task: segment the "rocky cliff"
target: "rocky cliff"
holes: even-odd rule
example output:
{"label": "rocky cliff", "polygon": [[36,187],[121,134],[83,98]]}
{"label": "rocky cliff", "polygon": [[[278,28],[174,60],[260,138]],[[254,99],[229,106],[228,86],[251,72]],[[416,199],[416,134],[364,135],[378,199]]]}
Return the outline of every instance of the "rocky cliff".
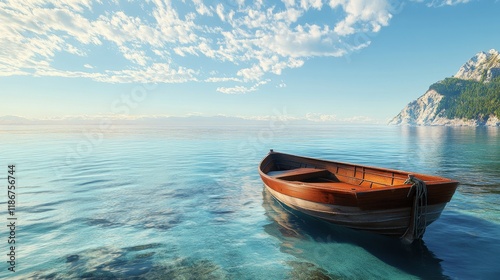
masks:
{"label": "rocky cliff", "polygon": [[[441,81],[431,86],[427,92],[416,100],[409,103],[399,114],[389,121],[389,124],[396,125],[433,125],[478,126],[482,125],[491,126],[500,126],[499,115],[493,112],[500,112],[500,107],[496,108],[500,94],[496,87],[488,90],[488,96],[481,96],[482,89],[478,89],[478,84],[482,86],[488,86],[492,81],[497,82],[497,77],[500,77],[500,53],[493,49],[488,52],[480,52],[465,63],[453,77],[451,83],[449,80]],[[461,102],[462,107],[458,109],[462,112],[467,110],[463,108],[464,100],[467,101],[473,112],[467,112],[470,114],[449,114],[457,111],[457,103]],[[491,104],[490,100],[485,100],[485,98],[490,98],[492,102],[496,102],[493,108],[486,108],[486,111],[481,109],[482,104]],[[450,83],[454,85],[453,91],[448,90]],[[465,115],[474,117],[461,117]],[[474,89],[476,92],[472,93]]]}

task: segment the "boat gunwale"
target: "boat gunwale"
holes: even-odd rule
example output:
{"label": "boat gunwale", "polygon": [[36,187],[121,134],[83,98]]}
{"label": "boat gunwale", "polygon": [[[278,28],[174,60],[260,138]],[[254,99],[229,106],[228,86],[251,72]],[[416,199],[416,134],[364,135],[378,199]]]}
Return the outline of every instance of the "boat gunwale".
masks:
{"label": "boat gunwale", "polygon": [[[300,180],[292,181],[276,178],[267,174],[263,170],[267,165],[263,167],[264,162],[269,159],[270,156],[275,155],[282,155],[294,158],[304,159],[319,162],[326,164],[336,164],[380,171],[387,173],[393,173],[393,176],[389,176],[382,174],[370,173],[389,178],[395,178],[394,174],[408,175],[412,175],[418,178],[424,178],[427,186],[446,184],[458,184],[458,181],[444,177],[426,174],[387,168],[371,166],[345,162],[328,160],[312,158],[312,157],[301,156],[272,151],[268,153],[268,155],[262,159],[259,165],[259,173],[273,181],[278,181],[283,184],[287,184],[299,187],[307,187],[308,189],[329,190],[341,191],[345,193],[354,193],[371,192],[384,191],[393,189],[410,188],[412,184],[400,184],[396,185],[382,184],[386,187],[370,188],[344,182],[344,183],[349,184],[356,188],[356,190],[349,190],[344,188],[324,187],[312,185]],[[400,177],[397,179],[402,179],[405,177]],[[356,178],[351,176],[345,176],[347,177]],[[270,163],[274,160],[270,159]]]}

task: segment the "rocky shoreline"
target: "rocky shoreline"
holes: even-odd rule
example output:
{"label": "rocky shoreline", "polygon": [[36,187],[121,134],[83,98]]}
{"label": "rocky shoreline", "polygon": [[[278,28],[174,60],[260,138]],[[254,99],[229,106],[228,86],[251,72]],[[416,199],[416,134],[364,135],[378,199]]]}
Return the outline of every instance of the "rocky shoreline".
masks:
{"label": "rocky shoreline", "polygon": [[[409,103],[401,112],[388,122],[389,125],[435,126],[483,126],[500,127],[500,123],[499,116],[492,114],[475,119],[471,119],[455,118],[451,119],[446,117],[446,108],[440,109],[440,104],[445,96],[431,88],[427,92],[416,100]],[[457,79],[466,80],[471,80],[486,84],[496,77],[500,76],[500,53],[493,49],[488,52],[480,52],[465,63],[453,77]]]}

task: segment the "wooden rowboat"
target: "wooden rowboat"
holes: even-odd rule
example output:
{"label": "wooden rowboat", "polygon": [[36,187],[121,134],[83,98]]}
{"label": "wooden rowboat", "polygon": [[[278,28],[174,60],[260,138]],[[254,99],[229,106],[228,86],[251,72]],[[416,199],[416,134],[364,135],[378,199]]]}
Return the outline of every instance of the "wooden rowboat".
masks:
{"label": "wooden rowboat", "polygon": [[299,211],[324,220],[351,228],[389,235],[402,237],[406,243],[422,237],[426,227],[437,219],[446,205],[451,199],[458,185],[457,181],[435,176],[347,163],[322,160],[275,152],[273,150],[260,162],[259,173],[267,189],[280,202]]}

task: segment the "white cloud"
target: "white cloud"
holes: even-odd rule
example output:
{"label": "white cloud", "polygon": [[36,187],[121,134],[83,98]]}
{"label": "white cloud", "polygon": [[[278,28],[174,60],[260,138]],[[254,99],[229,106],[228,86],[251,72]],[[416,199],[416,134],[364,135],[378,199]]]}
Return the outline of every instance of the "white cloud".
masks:
{"label": "white cloud", "polygon": [[237,78],[231,77],[211,77],[207,79],[206,78],[205,82],[226,82],[230,81],[237,82],[242,82],[242,80]]}
{"label": "white cloud", "polygon": [[365,116],[356,116],[345,118],[340,118],[333,114],[310,113],[307,113],[303,119],[314,122],[321,123],[340,123],[369,124],[373,124],[382,123],[378,120]]}
{"label": "white cloud", "polygon": [[194,5],[195,3],[196,11],[201,15],[207,15],[212,16],[212,13],[205,4],[203,4],[202,0],[193,0]]}
{"label": "white cloud", "polygon": [[311,8],[318,9],[316,10],[321,10],[321,9],[323,5],[322,0],[300,0],[300,5],[303,9],[307,10]]}
{"label": "white cloud", "polygon": [[335,121],[337,120],[337,116],[332,114],[328,114],[312,113],[307,113],[305,117],[306,120],[317,122],[326,122]]}
{"label": "white cloud", "polygon": [[[353,117],[345,118],[341,120],[342,122],[349,123],[354,123],[363,124],[361,123],[368,124],[379,124],[384,123],[379,120],[371,118],[372,117],[362,116],[355,116]],[[385,123],[387,123],[386,121]]]}
{"label": "white cloud", "polygon": [[262,85],[266,84],[270,81],[268,80],[258,82],[250,87],[243,86],[225,87],[218,87],[216,91],[227,94],[242,94],[256,91]]}
{"label": "white cloud", "polygon": [[432,7],[451,6],[453,6],[459,4],[465,4],[470,2],[470,0],[433,0],[426,4],[430,7]]}
{"label": "white cloud", "polygon": [[120,46],[119,49],[125,58],[134,63],[142,66],[146,66],[147,64],[148,58],[143,50],[139,50],[130,48],[124,46]]}
{"label": "white cloud", "polygon": [[339,35],[349,35],[359,31],[364,32],[378,32],[383,26],[387,26],[392,16],[392,8],[390,0],[353,0],[349,1],[343,0],[331,0],[329,4],[331,8],[335,8],[339,6],[345,11],[347,15],[345,19],[341,21],[335,26],[334,31]]}
{"label": "white cloud", "polygon": [[176,69],[172,69],[169,64],[161,63],[157,63],[145,68],[139,68],[114,71],[107,70],[104,73],[75,71],[62,71],[48,67],[39,69],[33,74],[36,76],[64,77],[69,78],[74,78],[79,77],[88,78],[96,81],[108,83],[129,83],[133,82],[140,83],[182,83],[190,81],[197,81],[196,77],[197,73],[195,70],[181,67]]}
{"label": "white cloud", "polygon": [[218,86],[217,91],[225,94],[239,94],[248,93],[256,90],[257,89],[250,88],[243,86],[236,86],[234,87],[219,87]]}
{"label": "white cloud", "polygon": [[242,76],[245,80],[259,80],[264,74],[264,73],[261,68],[257,65],[253,65],[252,67],[239,70],[237,73],[238,76]]}
{"label": "white cloud", "polygon": [[195,70],[187,68],[181,67],[174,69],[167,63],[155,63],[146,68],[142,68],[113,71],[107,71],[106,75],[95,79],[102,82],[119,83],[127,83],[131,82],[146,83],[181,83],[191,81],[197,81],[196,77],[197,73]]}
{"label": "white cloud", "polygon": [[[0,5],[0,76],[26,75],[72,77],[81,77],[103,82],[119,83],[138,82],[179,82],[196,81],[214,83],[242,83],[235,86],[217,85],[216,91],[227,93],[239,93],[255,91],[272,76],[281,75],[284,70],[302,67],[307,59],[313,57],[341,57],[370,45],[370,34],[376,33],[389,24],[394,12],[393,2],[389,0],[306,0],[256,1],[230,0],[214,3],[200,0],[182,1],[161,0],[112,2],[85,0],[34,0],[28,1],[4,0]],[[65,66],[64,55],[72,55],[84,60],[85,73],[66,69],[76,69],[71,65]],[[425,2],[430,6],[451,5],[468,2],[468,0],[433,0]],[[333,19],[331,9],[337,9],[339,17]],[[309,23],[312,13],[322,16]],[[108,61],[121,62],[104,64],[100,59],[109,57]],[[131,9],[142,13],[128,13]]]}
{"label": "white cloud", "polygon": [[219,17],[222,21],[225,21],[224,7],[220,2],[216,7],[216,12]]}

